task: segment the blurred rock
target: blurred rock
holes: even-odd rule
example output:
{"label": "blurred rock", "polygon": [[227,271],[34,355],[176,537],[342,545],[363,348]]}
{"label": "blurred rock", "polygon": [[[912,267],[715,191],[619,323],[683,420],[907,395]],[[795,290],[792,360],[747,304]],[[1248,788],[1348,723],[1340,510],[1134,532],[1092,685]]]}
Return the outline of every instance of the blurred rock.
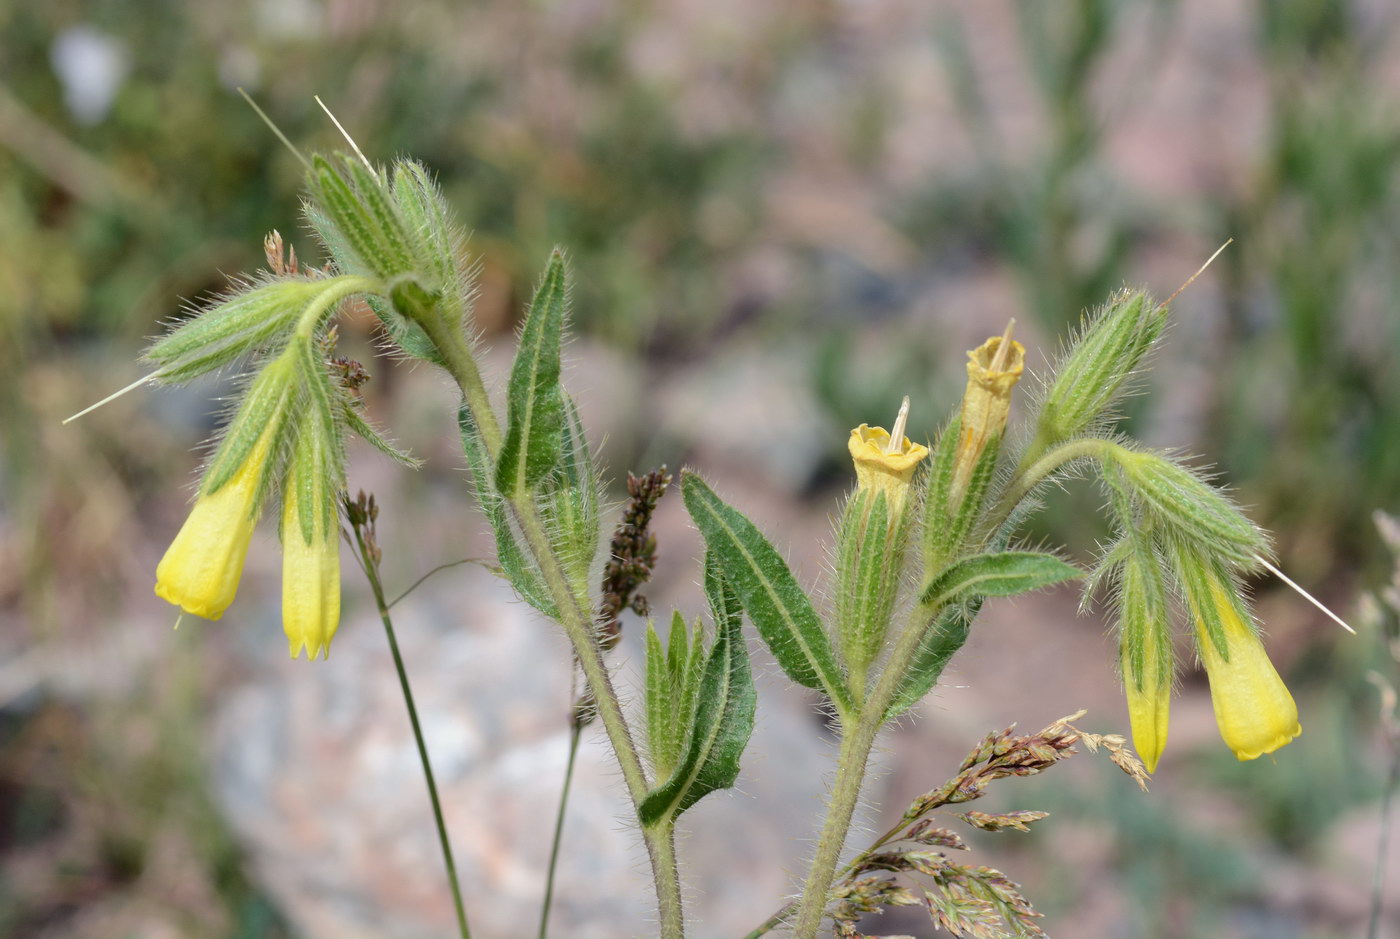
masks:
{"label": "blurred rock", "polygon": [[[382,630],[357,587],[347,587],[349,612],[328,663],[281,660],[277,641],[259,642],[251,679],[227,696],[216,717],[212,759],[217,796],[249,857],[254,874],[296,927],[308,937],[449,935],[454,925],[426,791]],[[554,627],[511,596],[508,586],[480,570],[464,569],[436,579],[395,609],[395,620],[440,788],[475,935],[520,936],[534,929],[567,745],[564,717],[569,700],[568,649]],[[736,793],[712,795],[684,817],[681,852],[687,889],[704,902],[693,910],[697,936],[733,934],[752,927],[776,908],[806,856],[805,842],[819,812],[830,755],[802,698],[782,679],[763,677],[757,733]],[[647,934],[654,913],[644,851],[627,818],[623,789],[602,731],[592,730],[580,755],[565,835],[551,932],[581,939]],[[636,669],[624,664],[622,682],[636,681]]]}

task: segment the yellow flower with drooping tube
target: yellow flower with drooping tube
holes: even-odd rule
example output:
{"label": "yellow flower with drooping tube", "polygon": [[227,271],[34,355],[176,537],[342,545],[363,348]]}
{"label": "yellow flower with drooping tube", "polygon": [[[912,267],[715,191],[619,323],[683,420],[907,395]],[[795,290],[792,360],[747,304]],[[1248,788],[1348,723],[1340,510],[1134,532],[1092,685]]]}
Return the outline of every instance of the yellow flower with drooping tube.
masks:
{"label": "yellow flower with drooping tube", "polygon": [[1200,655],[1208,674],[1214,711],[1222,738],[1241,761],[1251,760],[1285,746],[1302,733],[1296,703],[1270,660],[1257,634],[1243,619],[1235,601],[1217,578],[1210,581],[1210,600],[1223,632],[1225,648],[1223,654],[1212,637],[1193,596],[1190,600],[1195,621]]}
{"label": "yellow flower with drooping tube", "polygon": [[1162,680],[1163,664],[1154,646],[1148,643],[1145,653],[1141,676],[1135,676],[1125,668],[1124,684],[1134,745],[1148,772],[1155,772],[1167,741],[1171,692],[1171,679]]}
{"label": "yellow flower with drooping tube", "polygon": [[1140,541],[1132,544],[1130,553],[1124,562],[1117,601],[1120,613],[1120,663],[1134,744],[1148,771],[1154,772],[1167,743],[1171,692],[1175,666],[1166,596],[1151,549]]}
{"label": "yellow flower with drooping tube", "polygon": [[157,567],[156,594],[186,612],[216,621],[234,600],[254,528],[261,508],[260,491],[275,429],[269,426],[258,439],[242,463],[227,481],[213,491],[199,496],[187,519]]}
{"label": "yellow flower with drooping tube", "polygon": [[[284,490],[281,524],[284,557],[282,595],[283,625],[292,658],[297,658],[304,647],[309,661],[328,655],[330,643],[338,628],[340,615],[339,531],[333,510],[327,513],[327,481],[317,472],[314,459],[309,472],[303,459],[294,459]],[[308,432],[298,443],[298,449],[315,447]]]}

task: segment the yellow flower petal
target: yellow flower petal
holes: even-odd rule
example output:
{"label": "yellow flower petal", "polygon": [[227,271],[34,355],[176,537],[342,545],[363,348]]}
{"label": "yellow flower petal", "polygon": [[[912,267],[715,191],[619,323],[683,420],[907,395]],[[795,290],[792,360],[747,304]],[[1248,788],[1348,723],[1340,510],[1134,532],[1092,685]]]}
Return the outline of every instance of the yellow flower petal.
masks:
{"label": "yellow flower petal", "polygon": [[334,526],[319,526],[310,542],[305,538],[299,521],[298,486],[288,485],[284,497],[282,526],[284,555],[282,601],[283,626],[289,642],[289,654],[296,659],[304,647],[309,661],[327,655],[331,640],[338,629],[340,614],[340,574],[338,533]]}
{"label": "yellow flower petal", "polygon": [[255,446],[242,466],[223,486],[213,493],[198,498],[187,519],[158,566],[155,594],[189,613],[216,621],[234,600],[258,513],[257,493],[270,442],[266,434]]}
{"label": "yellow flower petal", "polygon": [[1012,392],[1024,370],[1025,349],[1020,343],[1010,339],[1010,326],[1007,335],[990,338],[979,347],[968,352],[967,372],[968,379],[960,411],[959,436],[950,491],[956,499],[960,499],[982,454],[994,438],[999,439],[1007,424]]}
{"label": "yellow flower petal", "polygon": [[1216,582],[1211,590],[1224,628],[1228,659],[1222,656],[1197,616],[1197,626],[1201,655],[1208,674],[1216,719],[1223,739],[1240,760],[1250,760],[1283,747],[1302,733],[1296,705],[1286,686],[1271,663],[1257,635],[1242,621],[1230,599]]}
{"label": "yellow flower petal", "polygon": [[1131,670],[1125,667],[1125,688],[1134,746],[1150,774],[1155,771],[1167,743],[1171,692],[1171,678],[1159,674],[1160,665],[1156,660],[1155,644],[1147,643],[1144,648],[1143,681],[1141,689],[1131,674]]}
{"label": "yellow flower petal", "polygon": [[890,433],[883,428],[862,424],[852,430],[848,443],[848,450],[854,462],[859,489],[885,493],[891,519],[896,517],[902,507],[917,466],[929,453],[928,447],[912,443],[906,435],[892,452],[884,452],[891,440]]}

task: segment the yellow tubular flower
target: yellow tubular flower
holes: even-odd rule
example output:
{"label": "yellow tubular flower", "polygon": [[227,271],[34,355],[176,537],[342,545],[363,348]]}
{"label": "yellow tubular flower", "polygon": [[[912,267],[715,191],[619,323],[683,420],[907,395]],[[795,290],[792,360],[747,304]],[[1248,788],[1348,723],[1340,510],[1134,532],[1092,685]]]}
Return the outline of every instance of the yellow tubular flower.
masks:
{"label": "yellow tubular flower", "polygon": [[224,485],[212,493],[199,496],[190,514],[158,566],[155,593],[186,612],[216,621],[234,600],[260,507],[257,496],[272,437],[270,430],[259,439],[243,464]]}
{"label": "yellow tubular flower", "polygon": [[1025,351],[1023,346],[1010,338],[1014,319],[1003,336],[991,338],[977,348],[968,352],[968,380],[963,399],[959,423],[960,431],[950,492],[955,501],[961,497],[982,454],[994,437],[999,438],[1007,423],[1012,391],[1023,373]]}
{"label": "yellow tubular flower", "polygon": [[862,425],[852,430],[848,443],[848,450],[854,462],[859,489],[885,494],[891,520],[898,518],[903,507],[917,465],[930,454],[928,448],[911,442],[898,421],[895,425],[900,437],[896,442],[885,428]]}
{"label": "yellow tubular flower", "polygon": [[321,508],[313,502],[310,507],[316,516],[311,539],[306,538],[300,515],[300,501],[306,494],[299,491],[296,475],[293,471],[283,497],[282,530],[284,556],[282,602],[284,631],[288,638],[290,656],[296,659],[304,647],[309,661],[328,655],[330,643],[338,628],[340,615],[340,574],[338,530],[334,524],[325,524],[321,516]]}
{"label": "yellow tubular flower", "polygon": [[1156,562],[1149,545],[1141,539],[1133,538],[1129,543],[1132,550],[1123,565],[1117,603],[1120,619],[1120,662],[1134,743],[1149,772],[1154,772],[1167,743],[1171,692],[1175,666],[1166,594]]}
{"label": "yellow tubular flower", "polygon": [[1212,582],[1211,590],[1217,612],[1224,629],[1228,658],[1221,656],[1199,615],[1196,619],[1201,655],[1208,674],[1217,723],[1224,741],[1240,760],[1251,760],[1285,746],[1301,733],[1296,704],[1284,683],[1272,665],[1258,637],[1241,618],[1233,602],[1219,582]]}
{"label": "yellow tubular flower", "polygon": [[1129,668],[1125,667],[1125,689],[1133,742],[1149,773],[1154,773],[1167,742],[1171,692],[1171,676],[1162,674],[1164,663],[1159,662],[1155,644],[1149,642],[1144,645],[1143,676],[1140,687]]}

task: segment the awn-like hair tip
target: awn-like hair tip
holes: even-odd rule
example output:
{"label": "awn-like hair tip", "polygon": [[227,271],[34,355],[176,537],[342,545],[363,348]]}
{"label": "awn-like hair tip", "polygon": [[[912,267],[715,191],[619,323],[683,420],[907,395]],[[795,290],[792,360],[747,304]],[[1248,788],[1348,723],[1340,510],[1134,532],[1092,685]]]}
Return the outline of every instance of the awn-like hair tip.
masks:
{"label": "awn-like hair tip", "polygon": [[1255,555],[1254,559],[1299,594],[1306,599],[1331,619],[1350,633],[1356,636],[1356,630],[1325,605],[1276,567],[1260,555]]}
{"label": "awn-like hair tip", "polygon": [[283,132],[259,106],[254,100],[242,87],[238,87],[237,91],[286,148],[295,156],[305,169],[310,170],[312,165],[303,154],[294,146]]}
{"label": "awn-like hair tip", "polygon": [[366,157],[358,145],[320,97],[318,95],[313,98],[330,119],[372,175],[377,175],[375,168]]}
{"label": "awn-like hair tip", "polygon": [[1168,306],[1208,268],[1213,261],[1234,241],[1232,236],[1216,250],[1175,292],[1159,305],[1159,309]]}
{"label": "awn-like hair tip", "polygon": [[151,373],[140,378],[123,388],[67,418],[60,423],[65,425],[93,411],[127,393],[143,385],[154,381],[159,373]]}

